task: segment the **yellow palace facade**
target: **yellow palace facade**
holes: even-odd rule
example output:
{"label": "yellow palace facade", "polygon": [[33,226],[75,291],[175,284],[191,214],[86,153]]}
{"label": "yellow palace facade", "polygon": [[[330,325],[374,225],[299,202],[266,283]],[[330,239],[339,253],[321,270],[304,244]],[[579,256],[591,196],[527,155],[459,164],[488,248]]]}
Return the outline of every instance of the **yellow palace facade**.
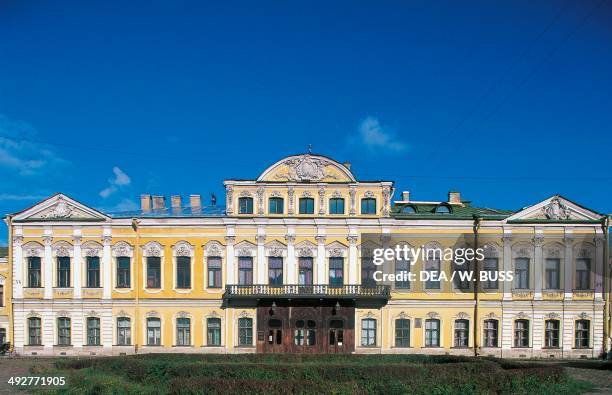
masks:
{"label": "yellow palace facade", "polygon": [[[103,213],[60,193],[5,219],[9,227],[9,256],[0,265],[3,304],[0,308],[0,329],[19,355],[113,355],[160,352],[209,353],[277,352],[308,353],[425,353],[560,358],[596,357],[609,348],[607,217],[557,195],[515,212],[474,207],[457,192],[450,192],[447,201],[412,201],[407,191],[395,199],[393,182],[357,180],[348,165],[323,156],[308,154],[287,157],[271,165],[255,180],[225,180],[226,206],[203,206],[197,194],[183,202],[180,197],[141,196],[141,210],[115,214]],[[488,281],[460,284],[445,281],[373,283],[372,250],[379,247],[393,247],[398,237],[409,246],[451,247],[461,243],[485,250],[481,270],[515,272],[513,281]],[[451,262],[423,260],[384,268],[388,271],[455,271]],[[380,234],[379,242],[364,239],[364,234]]]}

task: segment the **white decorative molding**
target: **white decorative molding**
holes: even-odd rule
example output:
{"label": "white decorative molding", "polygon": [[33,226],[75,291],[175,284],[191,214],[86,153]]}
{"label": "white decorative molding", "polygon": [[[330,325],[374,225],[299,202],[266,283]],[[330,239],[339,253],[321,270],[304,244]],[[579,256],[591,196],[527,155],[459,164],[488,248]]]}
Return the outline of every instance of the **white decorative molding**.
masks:
{"label": "white decorative molding", "polygon": [[162,316],[156,311],[148,311],[145,315],[146,318],[159,318]]}
{"label": "white decorative molding", "polygon": [[205,256],[210,257],[223,257],[224,255],[224,248],[219,242],[215,241],[209,241],[208,243],[204,245]]}
{"label": "white decorative molding", "polygon": [[338,190],[336,190],[332,193],[331,197],[334,198],[343,198],[343,197],[342,193]]}
{"label": "white decorative molding", "polygon": [[326,254],[327,252],[328,257],[346,257],[348,249],[347,246],[344,245],[336,241],[333,242],[325,246]]}
{"label": "white decorative molding", "polygon": [[72,257],[73,253],[73,246],[67,242],[65,241],[59,241],[53,245],[53,254],[57,257]]}
{"label": "white decorative molding", "polygon": [[295,245],[296,255],[299,257],[312,257],[316,256],[317,250],[317,246],[313,243],[307,240],[305,240]]}
{"label": "white decorative molding", "polygon": [[529,319],[529,317],[526,313],[521,311],[522,312],[517,313],[515,318],[520,319]]}
{"label": "white decorative molding", "polygon": [[243,310],[238,314],[238,318],[252,318],[252,315],[248,312]]}
{"label": "white decorative molding", "polygon": [[455,317],[456,319],[460,319],[467,320],[470,318],[469,314],[468,314],[464,312],[459,312]]}
{"label": "white decorative molding", "polygon": [[42,257],[44,248],[42,245],[36,242],[32,241],[26,243],[22,246],[23,250],[24,257]]}
{"label": "white decorative molding", "polygon": [[440,315],[436,312],[431,312],[427,313],[426,317],[430,319],[439,319],[440,317]]}
{"label": "white decorative molding", "polygon": [[302,197],[311,198],[313,197],[312,193],[310,191],[306,190],[302,192],[300,196]]}
{"label": "white decorative molding", "polygon": [[185,311],[178,311],[180,312],[176,313],[176,318],[191,318],[191,314]]}
{"label": "white decorative molding", "polygon": [[258,212],[257,210],[258,215],[263,215],[264,213],[264,195],[265,189],[263,186],[259,186],[256,191],[257,198],[257,202]]}
{"label": "white decorative molding", "polygon": [[193,257],[194,255],[194,246],[185,241],[178,241],[173,247],[173,256],[178,257]]}
{"label": "white decorative molding", "polygon": [[364,195],[365,198],[375,198],[375,194],[371,191],[369,190],[365,192]]}
{"label": "white decorative molding", "polygon": [[515,258],[533,258],[533,244],[523,241],[513,244],[512,247],[512,257]]}
{"label": "white decorative molding", "polygon": [[324,215],[325,213],[325,188],[324,186],[320,186],[318,192],[319,200],[318,205],[319,203],[319,215]]}
{"label": "white decorative molding", "polygon": [[266,256],[277,257],[283,257],[287,256],[287,249],[286,245],[276,240],[274,240],[264,245],[265,246],[265,250]]}
{"label": "white decorative molding", "polygon": [[241,242],[236,244],[235,247],[235,255],[239,257],[243,256],[244,257],[248,256],[251,257],[255,256],[256,249],[257,247],[253,244],[247,241],[243,241]]}
{"label": "white decorative molding", "polygon": [[233,214],[233,186],[231,185],[226,185],[226,214],[231,215]]}
{"label": "white decorative molding", "polygon": [[[338,176],[327,170],[327,166],[334,166],[334,163],[321,157],[315,157],[307,154],[290,158],[280,162],[280,164],[286,166],[287,170],[281,173],[274,175],[275,179],[279,180],[299,182],[305,182],[303,181],[314,182],[321,181],[325,179],[338,179]],[[259,178],[263,178],[267,171]]]}
{"label": "white decorative molding", "polygon": [[289,186],[288,189],[288,215],[293,215],[295,210],[294,207],[295,204],[294,199],[295,190],[293,186]]}
{"label": "white decorative molding", "polygon": [[89,241],[85,243],[84,243],[82,247],[82,253],[83,257],[102,257],[102,252],[103,246],[100,244],[94,241]]}
{"label": "white decorative molding", "polygon": [[580,319],[585,320],[590,319],[590,317],[586,312],[582,312],[576,316]]}
{"label": "white decorative molding", "polygon": [[558,197],[555,197],[545,206],[541,208],[542,213],[547,219],[558,220],[566,220],[571,218],[571,211],[569,207],[562,203]]}
{"label": "white decorative molding", "polygon": [[62,196],[59,196],[55,205],[46,210],[38,216],[41,218],[48,219],[70,218],[74,216],[75,212],[75,207],[69,204],[64,200]]}
{"label": "white decorative molding", "polygon": [[247,190],[244,190],[240,192],[239,197],[252,197],[252,193],[251,192]]}
{"label": "white decorative molding", "polygon": [[500,253],[500,248],[497,244],[490,242],[489,242],[485,244],[483,248],[484,252],[484,256],[487,258],[499,258],[501,254]]}
{"label": "white decorative molding", "polygon": [[163,250],[164,250],[163,246],[159,243],[155,241],[151,241],[142,246],[143,254],[144,257],[159,257],[163,256]]}
{"label": "white decorative molding", "polygon": [[558,313],[552,312],[547,314],[546,315],[545,317],[549,319],[557,319],[561,316]]}
{"label": "white decorative molding", "polygon": [[278,191],[273,191],[272,193],[271,191],[270,197],[282,197],[282,194]]}
{"label": "white decorative molding", "polygon": [[349,196],[350,204],[349,215],[354,216],[356,215],[356,196],[357,188],[354,184],[349,187]]}
{"label": "white decorative molding", "polygon": [[131,245],[124,241],[120,241],[118,242],[112,246],[111,250],[114,257],[133,257],[133,252],[134,248]]}

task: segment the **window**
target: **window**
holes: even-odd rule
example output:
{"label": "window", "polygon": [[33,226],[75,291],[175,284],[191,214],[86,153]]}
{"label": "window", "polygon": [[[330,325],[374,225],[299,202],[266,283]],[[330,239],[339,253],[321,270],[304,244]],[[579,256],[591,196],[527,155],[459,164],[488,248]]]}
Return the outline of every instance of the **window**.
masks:
{"label": "window", "polygon": [[453,263],[454,276],[453,280],[453,284],[455,289],[464,290],[469,290],[470,286],[470,282],[467,276],[469,275],[469,262],[464,262],[463,264]]}
{"label": "window", "polygon": [[70,318],[62,317],[57,319],[58,341],[58,345],[63,346],[67,346],[71,344],[71,333]]}
{"label": "window", "polygon": [[130,288],[130,257],[117,257],[117,288]]}
{"label": "window", "polygon": [[316,345],[316,322],[313,320],[308,320],[307,323],[307,330],[306,345],[311,346]]}
{"label": "window", "polygon": [[253,199],[250,197],[240,197],[238,201],[239,203],[239,214],[253,214]]}
{"label": "window", "polygon": [[484,321],[484,347],[498,347],[498,320],[493,319],[489,319]]}
{"label": "window", "polygon": [[429,278],[425,282],[425,289],[440,289],[440,282],[439,278],[440,272],[440,256],[435,252],[431,254],[428,253],[428,256],[425,262],[425,269],[429,274]]}
{"label": "window", "polygon": [[340,214],[340,215],[344,214],[345,210],[344,209],[344,199],[342,198],[333,198],[329,200],[329,213],[332,214]]}
{"label": "window", "polygon": [[305,336],[304,321],[302,320],[297,320],[295,324],[296,329],[294,331],[294,344],[299,346],[303,346],[304,344]]}
{"label": "window", "polygon": [[41,319],[37,317],[32,317],[28,319],[28,345],[42,345],[41,326]]}
{"label": "window", "polygon": [[514,285],[516,289],[529,289],[529,268],[530,262],[529,258],[515,258],[515,271],[514,275],[515,281]]}
{"label": "window", "polygon": [[464,319],[455,320],[454,339],[454,347],[469,347],[469,321]]}
{"label": "window", "polygon": [[368,318],[362,320],[361,338],[361,346],[376,346],[376,320]]}
{"label": "window", "polygon": [[177,288],[183,289],[187,289],[191,287],[191,258],[187,256],[180,256],[176,258],[176,266]]}
{"label": "window", "polygon": [[414,206],[408,205],[402,207],[400,212],[403,214],[415,214],[416,212]]}
{"label": "window", "polygon": [[487,279],[482,282],[483,289],[498,289],[498,278],[497,280],[498,272],[498,258],[485,258],[483,264],[483,269],[487,274]]}
{"label": "window", "polygon": [[95,317],[87,317],[87,345],[92,346],[100,346],[100,319]]}
{"label": "window", "polygon": [[87,272],[86,279],[86,283],[88,288],[100,288],[100,261],[99,257],[92,257],[88,256],[86,259]]}
{"label": "window", "polygon": [[362,285],[367,286],[375,286],[376,282],[374,279],[374,273],[376,270],[376,268],[371,257],[361,257],[361,279]]}
{"label": "window", "polygon": [[190,330],[190,318],[178,318],[176,323],[177,327],[177,338],[176,336],[178,346],[187,346],[191,345]]}
{"label": "window", "polygon": [[6,329],[4,328],[0,328],[0,345],[2,345],[6,343]]}
{"label": "window", "polygon": [[161,320],[158,318],[147,318],[147,345],[152,346],[157,346],[161,345]]}
{"label": "window", "polygon": [[146,257],[147,267],[147,288],[161,288],[161,257]]}
{"label": "window", "polygon": [[559,326],[560,328],[559,320],[545,320],[545,347],[550,348],[559,348]]}
{"label": "window", "polygon": [[269,286],[283,286],[283,257],[268,257]]}
{"label": "window", "polygon": [[343,286],[343,273],[344,259],[341,257],[329,257],[329,285],[333,287],[339,287]]}
{"label": "window", "polygon": [[410,320],[406,319],[395,319],[395,347],[410,347]]}
{"label": "window", "polygon": [[70,257],[57,257],[57,286],[63,288],[70,288]]}
{"label": "window", "polygon": [[299,268],[298,281],[299,285],[313,285],[313,257],[299,257]]}
{"label": "window", "polygon": [[239,257],[238,262],[239,285],[253,285],[253,257]]}
{"label": "window", "polygon": [[590,320],[577,320],[575,325],[575,348],[590,348]]}
{"label": "window", "polygon": [[363,198],[361,201],[361,214],[376,214],[376,199],[374,198]]}
{"label": "window", "polygon": [[0,307],[4,306],[4,285],[2,284],[0,284]]}
{"label": "window", "polygon": [[221,346],[221,318],[207,318],[207,346]]}
{"label": "window", "polygon": [[35,288],[41,287],[41,257],[28,257],[28,287]]}
{"label": "window", "polygon": [[284,202],[283,198],[275,197],[273,197],[269,199],[269,214],[283,214],[284,206]]}
{"label": "window", "polygon": [[252,346],[252,337],[253,323],[251,318],[239,318],[238,323],[238,340],[239,346]]}
{"label": "window", "polygon": [[312,198],[300,198],[299,201],[299,214],[314,214],[314,199]]}
{"label": "window", "polygon": [[208,281],[208,288],[221,288],[222,284],[222,270],[221,272],[222,258],[220,257],[207,257]]}
{"label": "window", "polygon": [[439,205],[435,208],[434,213],[439,214],[450,214],[450,207],[444,204],[440,204],[442,205]]}
{"label": "window", "polygon": [[440,347],[440,321],[437,319],[427,319],[425,322],[425,347]]}
{"label": "window", "polygon": [[[395,264],[395,276],[396,274],[395,287],[397,289],[410,289],[410,282],[408,278],[408,274],[410,271],[410,262],[405,260],[398,260]],[[402,278],[399,281],[398,278]]]}
{"label": "window", "polygon": [[589,258],[580,258],[576,260],[576,288],[580,290],[587,290],[591,288],[590,281],[590,276],[591,264]]}
{"label": "window", "polygon": [[117,345],[131,345],[131,326],[130,319],[125,317],[121,317],[117,319]]}
{"label": "window", "polygon": [[546,289],[555,289],[555,290],[560,288],[560,259],[556,258],[547,258],[545,262],[545,285]]}
{"label": "window", "polygon": [[514,335],[514,347],[529,347],[529,321],[524,319],[520,319],[515,321]]}

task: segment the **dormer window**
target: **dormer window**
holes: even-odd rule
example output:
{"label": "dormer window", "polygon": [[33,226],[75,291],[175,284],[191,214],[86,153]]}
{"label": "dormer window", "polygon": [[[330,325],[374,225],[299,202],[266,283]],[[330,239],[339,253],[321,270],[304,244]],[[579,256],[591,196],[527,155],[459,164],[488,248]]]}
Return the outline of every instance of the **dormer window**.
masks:
{"label": "dormer window", "polygon": [[312,198],[304,197],[299,199],[299,214],[314,214],[314,199]]}
{"label": "dormer window", "polygon": [[401,207],[401,213],[404,214],[415,214],[416,212],[414,206],[408,205]]}
{"label": "dormer window", "polygon": [[284,199],[279,197],[271,197],[269,200],[269,214],[283,214],[284,203]]}
{"label": "dormer window", "polygon": [[376,199],[374,198],[363,198],[361,201],[361,214],[376,214]]}
{"label": "dormer window", "polygon": [[440,204],[435,208],[434,213],[439,214],[450,214],[450,209],[447,205],[443,204]]}
{"label": "dormer window", "polygon": [[253,198],[249,197],[240,197],[239,200],[239,214],[253,214]]}
{"label": "dormer window", "polygon": [[344,213],[344,199],[342,198],[331,198],[329,201],[329,213],[332,214],[338,214],[343,215]]}

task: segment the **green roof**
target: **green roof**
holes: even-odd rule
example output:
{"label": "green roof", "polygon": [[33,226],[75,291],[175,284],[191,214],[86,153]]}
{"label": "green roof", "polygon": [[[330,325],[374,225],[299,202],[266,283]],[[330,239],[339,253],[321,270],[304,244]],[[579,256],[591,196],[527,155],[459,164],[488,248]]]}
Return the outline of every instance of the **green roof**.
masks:
{"label": "green roof", "polygon": [[8,255],[8,247],[0,247],[0,257],[7,257]]}
{"label": "green roof", "polygon": [[[396,203],[391,210],[391,216],[398,219],[471,219],[476,216],[493,219],[503,219],[514,213],[513,211],[488,208],[473,207],[467,202],[463,202],[464,205],[440,203],[420,203],[416,202],[412,203]],[[450,213],[436,213],[437,206],[444,206],[449,207]],[[410,206],[416,211],[410,213],[402,212],[404,206]]]}

